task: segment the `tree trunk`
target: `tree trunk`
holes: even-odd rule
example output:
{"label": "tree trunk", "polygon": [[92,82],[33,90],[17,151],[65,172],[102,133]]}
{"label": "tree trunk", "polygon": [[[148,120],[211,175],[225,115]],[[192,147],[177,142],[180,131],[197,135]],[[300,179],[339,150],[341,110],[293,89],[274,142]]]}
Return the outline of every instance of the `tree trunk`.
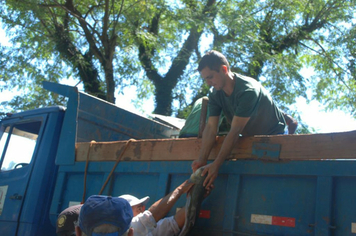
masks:
{"label": "tree trunk", "polygon": [[106,89],[107,93],[106,95],[106,99],[107,101],[112,103],[115,104],[115,90],[116,86],[115,85],[113,67],[112,60],[106,62],[105,71]]}
{"label": "tree trunk", "polygon": [[173,88],[171,86],[167,86],[167,83],[164,82],[164,80],[158,83],[155,83],[155,98],[156,106],[154,112],[155,114],[170,115],[172,114],[172,103],[173,99],[172,96],[172,92]]}
{"label": "tree trunk", "polygon": [[[143,41],[139,41],[139,58],[148,78],[155,84],[155,94],[156,106],[154,113],[168,116],[172,114],[173,89],[177,84],[181,76],[182,76],[192,54],[197,47],[199,39],[203,32],[199,25],[195,25],[190,30],[189,35],[175,58],[173,59],[172,64],[167,73],[164,77],[158,74],[158,69],[154,67],[152,60],[156,49],[148,48]],[[214,11],[214,5],[217,0],[208,0],[200,16],[201,17],[208,17],[215,18],[217,11]],[[152,18],[149,28],[150,32],[154,35],[158,33],[158,29],[160,17],[160,12]]]}

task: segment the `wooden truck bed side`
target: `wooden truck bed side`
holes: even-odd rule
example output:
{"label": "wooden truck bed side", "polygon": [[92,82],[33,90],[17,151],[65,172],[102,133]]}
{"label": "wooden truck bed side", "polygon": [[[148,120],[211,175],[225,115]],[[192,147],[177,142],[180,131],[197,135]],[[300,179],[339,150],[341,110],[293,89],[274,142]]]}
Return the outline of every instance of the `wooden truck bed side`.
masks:
{"label": "wooden truck bed side", "polygon": [[[356,130],[348,132],[319,134],[297,135],[288,135],[260,136],[241,138],[240,142],[237,147],[233,149],[232,153],[228,159],[261,159],[278,161],[279,160],[309,160],[332,159],[354,159],[356,152]],[[182,138],[180,139],[161,139],[131,140],[122,158],[123,161],[173,161],[194,160],[198,157],[201,146],[201,139],[197,138]],[[89,161],[115,161],[122,153],[128,141],[119,141],[115,142],[106,142],[76,143],[76,161],[86,161],[89,153]],[[216,157],[224,139],[224,135],[216,138],[216,143],[208,159],[212,160]]]}

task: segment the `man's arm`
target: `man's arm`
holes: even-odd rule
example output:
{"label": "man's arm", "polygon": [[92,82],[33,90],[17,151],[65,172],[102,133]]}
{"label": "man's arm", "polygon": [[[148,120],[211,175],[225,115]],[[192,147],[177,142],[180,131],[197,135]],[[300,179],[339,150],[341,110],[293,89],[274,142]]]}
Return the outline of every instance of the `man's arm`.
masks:
{"label": "man's arm", "polygon": [[191,183],[186,180],[171,193],[167,195],[163,198],[154,203],[154,204],[147,210],[151,212],[156,222],[157,222],[165,216],[170,210],[180,197],[183,194],[188,192],[190,188],[195,184]]}
{"label": "man's arm", "polygon": [[174,218],[177,223],[178,227],[181,229],[183,228],[185,221],[185,216],[186,214],[185,207],[181,208],[175,215]]}
{"label": "man's arm", "polygon": [[285,120],[288,127],[288,134],[294,134],[297,128],[298,124],[298,122],[293,118],[289,115],[284,112],[282,112],[283,115]]}
{"label": "man's arm", "polygon": [[[178,227],[181,229],[182,229],[185,223],[186,211],[185,205],[184,207],[179,210],[175,215],[174,218],[177,223]],[[212,184],[210,187],[205,190],[206,191],[204,195],[204,199],[208,197],[213,189],[214,187]]]}
{"label": "man's arm", "polygon": [[239,137],[240,134],[249,120],[251,118],[249,117],[242,117],[234,116],[233,120],[232,121],[231,128],[229,132],[225,138],[221,148],[216,158],[213,163],[211,163],[205,167],[202,173],[202,175],[208,174],[203,184],[204,186],[208,187],[213,183],[217,176],[220,167],[228,156],[229,156],[234,146],[237,144]]}
{"label": "man's arm", "polygon": [[212,116],[214,117],[209,117],[208,121],[204,129],[202,137],[202,147],[200,151],[199,158],[192,163],[192,168],[194,173],[199,167],[206,165],[210,152],[216,140],[216,137],[218,128],[219,120],[219,116]]}

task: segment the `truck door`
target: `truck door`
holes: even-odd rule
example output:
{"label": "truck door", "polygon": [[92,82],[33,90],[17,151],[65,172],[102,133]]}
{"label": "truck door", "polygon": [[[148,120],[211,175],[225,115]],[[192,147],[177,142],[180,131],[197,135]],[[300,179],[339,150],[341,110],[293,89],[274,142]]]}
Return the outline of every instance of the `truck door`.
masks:
{"label": "truck door", "polygon": [[16,235],[23,204],[29,179],[30,179],[36,154],[36,144],[39,140],[41,129],[44,125],[47,115],[42,115],[38,116],[5,120],[1,123],[0,130],[0,214],[0,227],[2,230],[1,235]]}

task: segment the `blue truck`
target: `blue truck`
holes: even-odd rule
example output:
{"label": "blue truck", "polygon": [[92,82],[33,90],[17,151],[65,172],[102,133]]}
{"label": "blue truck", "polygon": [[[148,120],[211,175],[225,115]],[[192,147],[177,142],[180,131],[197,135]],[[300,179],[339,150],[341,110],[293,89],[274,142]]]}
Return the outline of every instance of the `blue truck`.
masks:
{"label": "blue truck", "polygon": [[[130,112],[79,91],[74,87],[45,82],[44,88],[68,98],[67,106],[42,108],[10,115],[2,120],[0,126],[0,235],[9,236],[15,235],[24,236],[55,235],[55,226],[58,214],[68,206],[82,203],[89,195],[98,194],[117,196],[128,193],[138,197],[151,196],[149,205],[164,196],[189,177],[191,173],[191,163],[198,155],[201,144],[201,138],[172,138],[177,130],[173,127]],[[297,135],[256,136],[243,138],[222,166],[213,191],[203,202],[199,216],[190,235],[356,235],[356,149],[356,131],[340,133]],[[217,136],[215,145],[208,159],[213,161],[220,148],[225,136]],[[185,205],[185,198],[181,197],[169,213],[173,215],[177,209]]]}

